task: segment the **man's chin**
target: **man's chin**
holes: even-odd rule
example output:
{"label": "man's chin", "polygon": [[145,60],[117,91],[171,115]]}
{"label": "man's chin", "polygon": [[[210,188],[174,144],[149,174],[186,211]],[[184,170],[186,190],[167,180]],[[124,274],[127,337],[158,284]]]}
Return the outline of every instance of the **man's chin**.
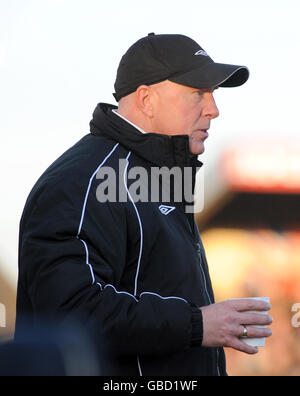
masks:
{"label": "man's chin", "polygon": [[201,141],[201,143],[196,143],[196,144],[194,143],[190,144],[190,152],[195,155],[199,155],[204,153],[205,149],[204,145]]}

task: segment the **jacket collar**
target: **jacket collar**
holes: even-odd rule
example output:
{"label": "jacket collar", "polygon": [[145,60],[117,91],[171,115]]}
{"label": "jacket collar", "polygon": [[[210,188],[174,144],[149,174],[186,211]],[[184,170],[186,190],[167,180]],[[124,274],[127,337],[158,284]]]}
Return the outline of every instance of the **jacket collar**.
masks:
{"label": "jacket collar", "polygon": [[176,135],[172,136],[154,133],[149,133],[143,134],[128,122],[111,111],[118,108],[113,105],[103,103],[99,103],[94,111],[92,119],[90,123],[90,130],[92,134],[106,137],[112,139],[153,164],[160,167],[165,166],[169,168],[176,166],[182,167],[191,166],[196,168],[203,166],[202,162],[198,161],[197,156],[190,153],[189,148],[189,139],[187,135]]}

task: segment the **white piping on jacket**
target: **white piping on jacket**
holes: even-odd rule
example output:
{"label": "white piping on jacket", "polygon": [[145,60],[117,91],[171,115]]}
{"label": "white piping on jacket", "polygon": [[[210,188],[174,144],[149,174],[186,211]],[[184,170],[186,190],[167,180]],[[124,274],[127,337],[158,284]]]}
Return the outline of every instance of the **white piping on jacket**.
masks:
{"label": "white piping on jacket", "polygon": [[106,156],[102,162],[97,168],[94,172],[89,181],[89,182],[85,197],[82,211],[81,218],[79,226],[77,233],[77,237],[78,237],[81,231],[82,226],[85,213],[86,206],[89,193],[92,181],[95,176],[99,170],[115,150],[119,144],[118,142],[113,148],[110,153]]}
{"label": "white piping on jacket", "polygon": [[[136,297],[129,293],[124,291],[117,291],[115,287],[114,286],[110,284],[106,284],[104,287],[104,289],[107,287],[112,287],[114,289],[115,293],[120,294],[125,294],[133,298],[134,298],[135,301],[138,302],[138,299]],[[103,291],[102,287],[101,288]]]}
{"label": "white piping on jacket", "polygon": [[127,170],[129,163],[128,158],[130,157],[131,153],[130,151],[126,158],[127,164],[124,171],[124,184],[128,195],[133,205],[138,219],[140,231],[140,247],[138,261],[134,287],[134,296],[138,295],[137,294],[137,289],[138,277],[140,268],[142,252],[143,248],[143,230],[140,216],[134,201],[128,189],[127,183],[126,182],[126,178]]}
{"label": "white piping on jacket", "polygon": [[89,262],[89,254],[87,245],[85,241],[79,238],[79,239],[83,244],[85,248],[86,254],[86,264],[89,266],[91,274],[92,280],[92,286],[95,282],[95,278],[93,270],[91,264]]}
{"label": "white piping on jacket", "polygon": [[83,205],[80,222],[79,225],[76,237],[78,239],[83,243],[85,249],[86,255],[86,265],[88,265],[91,273],[92,281],[92,286],[95,282],[95,278],[92,266],[89,262],[89,255],[88,248],[86,243],[83,239],[79,238],[79,235],[81,231],[84,218],[87,201],[91,186],[93,179],[99,170],[103,165],[106,161],[112,154],[115,150],[119,144],[118,142],[104,159],[94,172],[90,178]]}
{"label": "white piping on jacket", "polygon": [[176,299],[184,301],[185,303],[189,303],[183,298],[174,296],[163,297],[156,293],[152,292],[144,292],[139,295],[142,296],[144,294],[149,294],[159,297],[159,298],[167,300],[168,299]]}
{"label": "white piping on jacket", "polygon": [[[114,286],[111,284],[107,284],[103,287],[100,283],[97,282],[97,283],[102,291],[104,289],[107,287],[112,287],[117,294],[125,294],[131,297],[137,302],[139,301],[134,295],[125,291],[120,291],[116,290],[115,286]],[[144,292],[140,294],[140,297],[145,294],[149,294],[157,297],[164,300],[171,299],[176,299],[181,300],[186,303],[188,303],[186,300],[180,297],[174,296],[170,296],[164,297],[156,293],[152,292]]]}
{"label": "white piping on jacket", "polygon": [[[137,294],[137,285],[138,277],[140,266],[142,253],[143,245],[143,230],[140,216],[136,206],[128,189],[127,182],[126,184],[126,179],[127,169],[129,165],[129,160],[127,159],[131,156],[131,152],[129,152],[126,158],[127,164],[124,171],[124,184],[128,195],[133,205],[138,219],[140,231],[140,247],[138,261],[135,279],[134,290],[134,296],[138,295]],[[139,375],[142,376],[142,372],[141,367],[139,356],[137,354],[137,362],[139,371]]]}

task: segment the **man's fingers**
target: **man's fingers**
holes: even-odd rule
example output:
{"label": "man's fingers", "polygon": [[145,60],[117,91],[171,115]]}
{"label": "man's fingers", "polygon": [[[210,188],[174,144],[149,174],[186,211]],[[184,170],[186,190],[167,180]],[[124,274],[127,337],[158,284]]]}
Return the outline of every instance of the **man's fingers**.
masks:
{"label": "man's fingers", "polygon": [[[271,329],[267,328],[259,328],[251,326],[246,326],[247,330],[247,337],[252,338],[262,338],[269,337],[273,334],[272,333]],[[244,330],[244,326],[240,326],[238,335],[236,336],[241,337],[242,335]]]}
{"label": "man's fingers", "polygon": [[228,300],[232,306],[236,309],[236,311],[240,312],[252,310],[259,311],[267,311],[271,309],[271,305],[270,304],[266,302],[261,300],[250,299],[244,298],[246,299],[242,299]]}
{"label": "man's fingers", "polygon": [[246,312],[241,312],[240,315],[239,319],[241,324],[246,325],[269,325],[271,324],[273,320],[271,316],[267,314],[254,313]]}
{"label": "man's fingers", "polygon": [[239,351],[249,354],[255,354],[258,352],[258,348],[257,347],[253,347],[246,344],[237,338],[235,338],[232,342],[232,343],[231,347]]}

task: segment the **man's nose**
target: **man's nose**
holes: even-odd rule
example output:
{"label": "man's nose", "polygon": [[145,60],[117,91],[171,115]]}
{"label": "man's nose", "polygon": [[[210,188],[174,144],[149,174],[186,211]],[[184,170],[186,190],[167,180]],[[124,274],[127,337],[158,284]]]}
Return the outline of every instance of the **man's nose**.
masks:
{"label": "man's nose", "polygon": [[214,119],[218,117],[219,115],[219,111],[212,93],[209,93],[209,95],[207,98],[207,100],[205,105],[203,109],[203,116],[210,119]]}

